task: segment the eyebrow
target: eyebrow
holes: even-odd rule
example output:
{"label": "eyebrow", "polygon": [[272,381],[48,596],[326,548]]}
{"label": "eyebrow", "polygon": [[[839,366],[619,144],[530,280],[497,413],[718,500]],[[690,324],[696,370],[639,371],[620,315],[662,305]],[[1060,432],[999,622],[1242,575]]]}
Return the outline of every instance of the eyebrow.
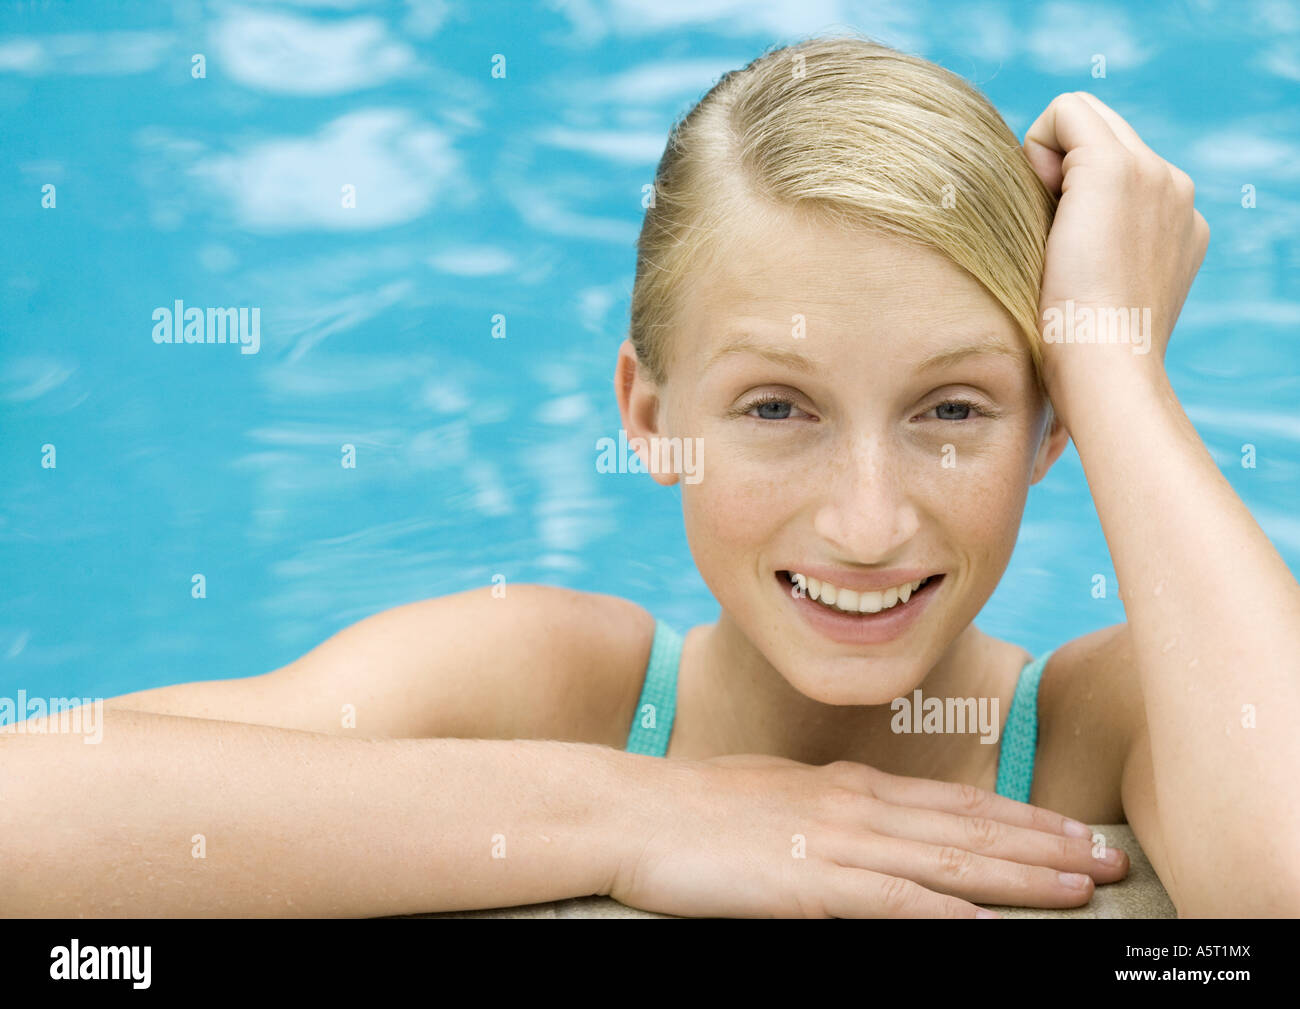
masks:
{"label": "eyebrow", "polygon": [[749,332],[732,333],[727,341],[714,354],[706,364],[706,369],[711,367],[724,357],[736,354],[751,354],[802,373],[810,374],[816,371],[817,367],[810,359],[797,352],[754,340]]}
{"label": "eyebrow", "polygon": [[[755,340],[748,332],[734,333],[715,353],[707,363],[706,368],[711,367],[723,358],[735,354],[751,354],[802,373],[814,373],[818,367],[808,358],[792,350],[785,349]],[[997,338],[986,338],[977,342],[945,349],[927,357],[917,367],[918,371],[932,370],[954,365],[971,357],[989,355],[1019,358],[1021,350]]]}
{"label": "eyebrow", "polygon": [[918,371],[930,370],[953,365],[974,356],[990,355],[1017,358],[1021,356],[1020,348],[1010,345],[998,338],[986,338],[981,341],[943,350],[924,359],[918,366]]}

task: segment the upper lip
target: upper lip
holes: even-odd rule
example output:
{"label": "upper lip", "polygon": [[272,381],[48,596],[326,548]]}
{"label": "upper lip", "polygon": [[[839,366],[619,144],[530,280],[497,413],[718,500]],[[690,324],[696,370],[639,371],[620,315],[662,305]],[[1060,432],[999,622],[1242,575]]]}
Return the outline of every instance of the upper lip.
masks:
{"label": "upper lip", "polygon": [[831,567],[814,566],[789,567],[781,570],[804,575],[822,582],[828,582],[837,588],[860,592],[869,591],[878,591],[922,580],[940,573],[930,569],[895,569],[866,572],[857,572]]}

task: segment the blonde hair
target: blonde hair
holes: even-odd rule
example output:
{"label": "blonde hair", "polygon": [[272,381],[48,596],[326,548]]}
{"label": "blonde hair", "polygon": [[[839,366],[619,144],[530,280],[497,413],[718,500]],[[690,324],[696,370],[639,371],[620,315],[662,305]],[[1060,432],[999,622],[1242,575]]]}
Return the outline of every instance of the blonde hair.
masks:
{"label": "blonde hair", "polygon": [[1056,202],[1030,166],[1017,139],[987,99],[960,77],[930,62],[851,34],[809,39],[768,52],[741,69],[729,72],[673,126],[657,170],[653,198],[640,232],[629,332],[639,360],[658,384],[665,380],[672,352],[671,339],[683,284],[725,233],[729,214],[754,212],[761,201],[809,212],[835,223],[863,226],[935,249],[971,274],[996,298],[1023,333],[1042,383],[1038,305],[1044,250]]}

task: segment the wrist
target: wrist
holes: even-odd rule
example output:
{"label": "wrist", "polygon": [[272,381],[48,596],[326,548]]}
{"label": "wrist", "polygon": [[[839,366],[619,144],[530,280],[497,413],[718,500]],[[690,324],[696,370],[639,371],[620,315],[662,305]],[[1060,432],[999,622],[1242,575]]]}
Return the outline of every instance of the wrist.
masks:
{"label": "wrist", "polygon": [[1044,379],[1055,413],[1060,416],[1073,437],[1087,426],[1107,417],[1114,417],[1134,423],[1133,413],[1146,406],[1154,407],[1175,400],[1162,361],[1134,362],[1111,360],[1118,355],[1116,348],[1085,347],[1069,348],[1070,352],[1091,355],[1092,359],[1066,362],[1070,367],[1044,365]]}
{"label": "wrist", "polygon": [[586,878],[590,893],[608,896],[619,878],[636,859],[648,836],[646,832],[649,812],[657,804],[650,796],[649,782],[657,776],[658,765],[667,763],[663,759],[623,751],[595,744],[582,744],[582,759],[589,767],[577,780],[582,793],[581,804],[584,832],[589,842],[584,858],[588,871]]}
{"label": "wrist", "polygon": [[685,797],[686,782],[695,774],[696,762],[642,755],[601,747],[600,755],[610,786],[608,793],[602,797],[600,819],[594,826],[594,835],[600,839],[598,861],[601,887],[596,891],[607,896],[614,890],[626,892],[648,843],[663,828],[665,818],[681,807]]}

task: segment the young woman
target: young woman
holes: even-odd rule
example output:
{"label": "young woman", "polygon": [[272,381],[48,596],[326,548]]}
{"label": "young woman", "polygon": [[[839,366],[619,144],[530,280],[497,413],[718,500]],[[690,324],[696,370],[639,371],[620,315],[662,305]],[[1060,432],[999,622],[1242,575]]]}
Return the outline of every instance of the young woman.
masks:
{"label": "young woman", "polygon": [[[722,609],[718,623],[677,633],[628,600],[537,586],[485,587],[380,613],[340,633],[287,667],[259,677],[165,687],[113,699],[99,747],[66,735],[0,736],[0,853],[7,914],[383,914],[512,905],[600,892],[641,908],[684,915],[981,916],[980,903],[1071,908],[1128,871],[1125,854],[1094,842],[1085,823],[1130,822],[1181,915],[1300,915],[1300,587],[1202,447],[1163,373],[1164,348],[1209,240],[1187,176],[1155,155],[1118,115],[1087,93],[1056,97],[1019,144],[984,98],[946,70],[854,37],[809,39],[730,73],[673,129],[641,236],[629,338],[617,356],[616,392],[628,438],[703,450],[681,496],[692,556]],[[1075,440],[1123,589],[1128,621],[1034,657],[972,625],[1007,566],[1030,487]],[[975,699],[997,715],[997,745],[972,731],[905,732],[895,701]],[[653,479],[670,485],[683,475],[658,465]]]}

